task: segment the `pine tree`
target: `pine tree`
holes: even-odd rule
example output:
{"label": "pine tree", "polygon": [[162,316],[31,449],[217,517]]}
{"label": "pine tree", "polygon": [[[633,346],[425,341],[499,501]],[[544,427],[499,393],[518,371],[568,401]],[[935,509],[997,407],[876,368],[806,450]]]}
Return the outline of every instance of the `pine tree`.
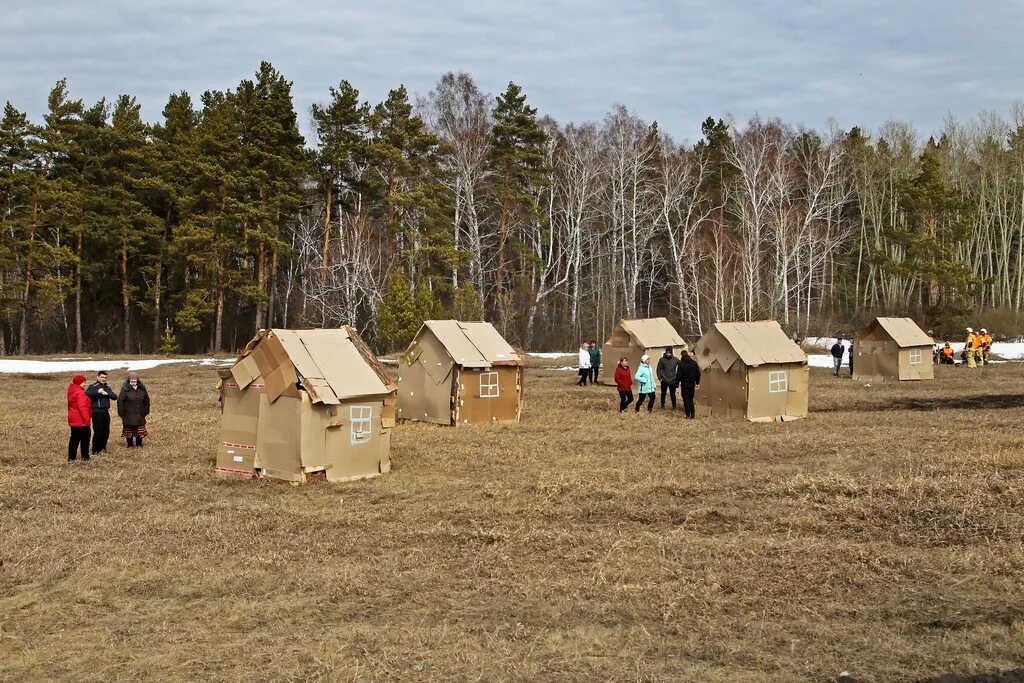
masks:
{"label": "pine tree", "polygon": [[[33,140],[37,132],[24,113],[19,111],[7,101],[0,124],[0,320],[5,322],[11,314],[18,310],[19,296],[16,280],[19,261],[19,254],[14,236],[19,233],[26,217],[21,207],[28,203],[34,182],[34,170]],[[6,355],[6,330],[0,327],[0,355]]]}
{"label": "pine tree", "polygon": [[335,204],[351,202],[351,196],[361,188],[367,154],[367,120],[369,116],[369,105],[359,101],[359,92],[347,81],[342,80],[337,88],[330,87],[331,101],[326,107],[315,103],[310,111],[318,141],[316,165],[320,175],[321,190],[324,198],[324,213],[323,244],[321,256],[321,277],[325,276],[328,268],[332,217]]}
{"label": "pine tree", "polygon": [[515,282],[509,273],[509,263],[516,255],[513,248],[514,231],[518,225],[541,220],[536,200],[538,189],[544,187],[548,181],[545,150],[547,135],[537,122],[537,110],[527,104],[526,96],[521,87],[510,81],[504,94],[497,97],[494,112],[490,165],[495,181],[493,187],[496,205],[498,240],[496,255],[495,285],[498,317],[502,334],[507,334],[510,325]]}
{"label": "pine tree", "polygon": [[457,320],[466,321],[479,321],[483,320],[483,306],[480,298],[475,289],[469,281],[464,281],[460,286],[456,293],[454,301],[453,314]]}
{"label": "pine tree", "polygon": [[418,330],[422,320],[418,314],[416,299],[404,275],[397,271],[390,279],[382,301],[377,310],[377,327],[378,337],[384,349],[391,350],[403,347],[409,343]]}
{"label": "pine tree", "polygon": [[415,289],[414,297],[415,301],[416,321],[431,320],[440,319],[444,317],[444,311],[440,302],[431,287],[431,283],[428,280],[421,278]]}

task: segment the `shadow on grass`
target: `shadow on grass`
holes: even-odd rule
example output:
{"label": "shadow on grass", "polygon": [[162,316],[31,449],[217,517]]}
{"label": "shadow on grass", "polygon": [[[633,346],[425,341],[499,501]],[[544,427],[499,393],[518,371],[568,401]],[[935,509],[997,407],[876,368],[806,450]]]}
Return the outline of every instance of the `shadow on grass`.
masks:
{"label": "shadow on grass", "polygon": [[889,400],[866,401],[853,404],[840,404],[812,407],[809,412],[814,413],[901,411],[978,410],[990,410],[1024,408],[1024,394],[982,394],[973,396],[929,397],[894,397]]}

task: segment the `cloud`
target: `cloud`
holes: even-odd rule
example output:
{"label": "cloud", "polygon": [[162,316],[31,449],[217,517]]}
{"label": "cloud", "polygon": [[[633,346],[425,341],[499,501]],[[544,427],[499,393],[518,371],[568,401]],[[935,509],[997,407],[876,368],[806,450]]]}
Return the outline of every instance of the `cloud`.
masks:
{"label": "cloud", "polygon": [[1007,112],[1024,88],[1024,77],[1015,58],[1018,26],[1024,25],[1024,8],[1017,3],[968,4],[917,0],[896,3],[867,0],[838,3],[769,3],[761,1],[634,0],[596,4],[585,0],[548,0],[400,3],[388,0],[375,3],[303,2],[204,2],[189,0],[136,3],[99,0],[92,2],[7,0],[0,36],[0,96],[39,118],[50,86],[65,75],[75,96],[90,101],[124,92],[139,96],[146,117],[155,121],[169,94],[186,88],[196,97],[204,90],[234,87],[266,58],[294,82],[295,103],[303,121],[310,104],[326,97],[328,87],[346,78],[374,102],[402,82],[414,93],[426,93],[445,70],[469,71],[483,88],[498,92],[512,79],[524,86],[533,105],[561,121],[599,119],[619,101],[678,137],[694,140],[705,116],[780,117],[791,124],[822,127],[831,116],[844,126],[861,125],[876,131],[886,119],[910,120],[925,133],[939,129],[947,113],[970,119],[984,110]]}

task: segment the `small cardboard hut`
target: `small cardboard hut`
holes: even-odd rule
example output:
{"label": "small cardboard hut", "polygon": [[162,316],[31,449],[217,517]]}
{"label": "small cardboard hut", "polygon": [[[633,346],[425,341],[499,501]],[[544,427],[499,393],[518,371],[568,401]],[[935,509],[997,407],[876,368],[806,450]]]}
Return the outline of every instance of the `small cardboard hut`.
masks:
{"label": "small cardboard hut", "polygon": [[683,350],[688,350],[688,345],[665,317],[641,319],[622,319],[613,330],[610,337],[602,346],[602,364],[604,368],[599,376],[602,384],[614,385],[614,369],[621,357],[626,357],[630,364],[631,371],[635,373],[640,364],[641,357],[646,354],[651,356],[652,365],[656,365],[658,359],[670,345],[676,356]]}
{"label": "small cardboard hut", "polygon": [[425,321],[399,362],[398,397],[398,418],[405,420],[415,420],[450,425],[497,422],[511,423],[520,421],[523,386],[523,361],[489,322]]}
{"label": "small cardboard hut", "polygon": [[910,318],[878,317],[855,337],[853,343],[853,378],[857,380],[882,381],[887,379],[910,380],[934,379],[933,352],[933,340]]}
{"label": "small cardboard hut", "polygon": [[395,425],[396,387],[379,361],[352,328],[292,330],[276,329],[261,332],[248,344],[231,369],[221,371],[222,445],[217,456],[216,472],[269,477],[295,482],[304,481],[309,473],[324,472],[327,480],[334,482],[370,477],[390,471],[390,430]]}
{"label": "small cardboard hut", "polygon": [[750,322],[721,322],[714,324],[694,346],[694,356],[702,371],[700,389],[696,396],[696,414],[702,416],[719,416],[742,417],[754,422],[786,421],[808,416],[808,368],[806,355],[784,332],[775,320]]}

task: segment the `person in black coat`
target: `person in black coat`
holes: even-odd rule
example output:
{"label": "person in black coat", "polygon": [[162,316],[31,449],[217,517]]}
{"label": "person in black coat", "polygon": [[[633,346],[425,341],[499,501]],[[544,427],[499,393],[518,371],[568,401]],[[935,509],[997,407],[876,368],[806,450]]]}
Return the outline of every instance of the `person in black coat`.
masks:
{"label": "person in black coat", "polygon": [[137,373],[132,371],[123,385],[117,404],[118,413],[122,420],[123,426],[122,437],[126,439],[127,447],[142,447],[144,437],[148,436],[146,425],[146,419],[150,411],[150,400],[148,392],[144,384],[140,381]]}
{"label": "person in black coat", "polygon": [[91,401],[91,418],[93,431],[92,446],[93,455],[107,451],[106,450],[110,429],[110,416],[109,411],[111,403],[118,401],[118,394],[107,383],[108,374],[106,370],[99,370],[96,376],[97,380],[85,389],[85,393]]}
{"label": "person in black coat", "polygon": [[692,420],[695,416],[695,390],[699,388],[701,376],[701,372],[699,366],[686,350],[682,350],[677,369],[677,379],[682,396],[686,418]]}
{"label": "person in black coat", "polygon": [[663,410],[665,407],[666,392],[670,392],[672,408],[676,409],[677,370],[679,361],[673,354],[673,347],[666,347],[663,355],[659,360],[657,367],[657,378],[661,386],[661,398],[660,405]]}

